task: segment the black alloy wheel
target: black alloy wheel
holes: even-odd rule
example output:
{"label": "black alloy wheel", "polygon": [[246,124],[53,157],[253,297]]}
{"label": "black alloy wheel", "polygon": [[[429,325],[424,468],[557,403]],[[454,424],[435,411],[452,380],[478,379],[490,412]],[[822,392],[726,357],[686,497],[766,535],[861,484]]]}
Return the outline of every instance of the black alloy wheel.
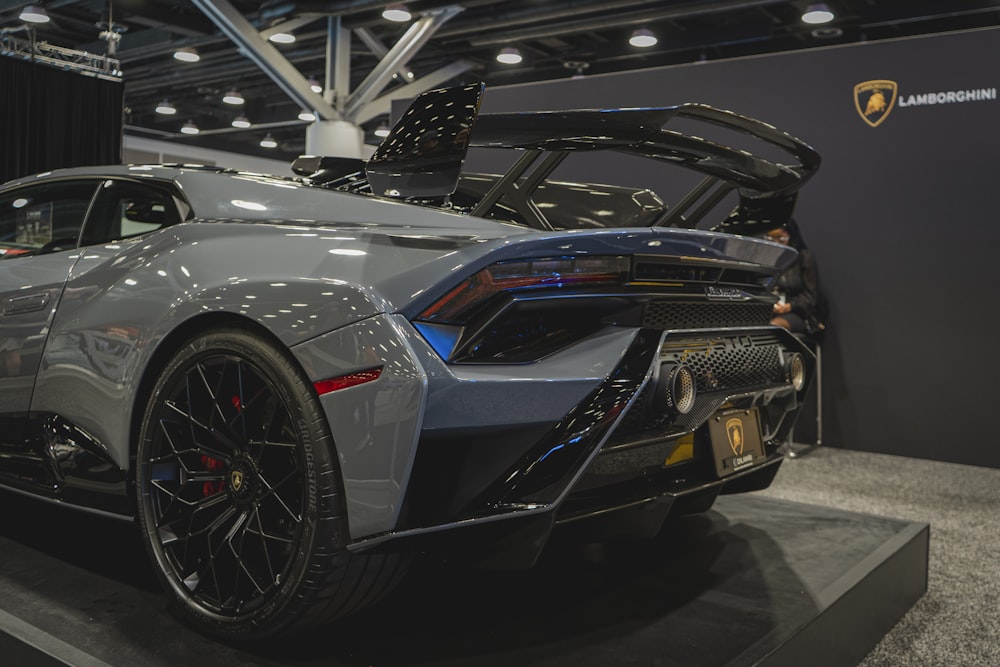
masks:
{"label": "black alloy wheel", "polygon": [[176,601],[178,613],[204,631],[228,638],[258,638],[308,627],[343,614],[374,600],[389,589],[385,578],[398,579],[389,567],[380,579],[357,574],[366,570],[350,563],[360,558],[346,553],[347,531],[333,442],[317,397],[295,362],[280,345],[240,330],[221,330],[196,337],[177,352],[160,375],[147,408],[137,451],[136,477],[140,524],[159,576]]}

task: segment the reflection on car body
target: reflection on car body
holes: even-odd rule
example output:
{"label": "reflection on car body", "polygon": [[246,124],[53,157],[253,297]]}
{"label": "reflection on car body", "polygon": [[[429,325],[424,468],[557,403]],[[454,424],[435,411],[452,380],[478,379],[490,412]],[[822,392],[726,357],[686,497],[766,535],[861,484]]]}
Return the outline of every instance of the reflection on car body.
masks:
{"label": "reflection on car body", "polygon": [[[654,536],[670,513],[708,509],[718,494],[764,488],[775,476],[813,361],[797,339],[769,325],[772,280],[795,256],[788,247],[734,234],[693,229],[725,195],[737,198],[734,210],[717,221],[720,231],[753,232],[790,214],[797,191],[819,164],[807,145],[758,121],[701,106],[479,117],[480,85],[422,95],[369,163],[313,157],[296,161],[298,177],[288,179],[191,166],[69,168],[0,187],[0,333],[6,373],[0,372],[0,482],[12,489],[92,510],[137,518],[152,561],[179,614],[207,632],[238,640],[299,630],[360,609],[392,590],[414,552],[435,551],[503,567],[531,566],[552,530],[571,523],[592,535]],[[549,177],[570,152],[610,150],[683,166],[704,178],[690,196],[671,208],[648,189],[573,183]],[[677,116],[732,128],[786,152],[793,164],[784,166],[714,142],[660,129]],[[519,148],[521,159],[503,176],[462,174],[469,146]],[[406,143],[416,118],[437,123],[437,149]]]}

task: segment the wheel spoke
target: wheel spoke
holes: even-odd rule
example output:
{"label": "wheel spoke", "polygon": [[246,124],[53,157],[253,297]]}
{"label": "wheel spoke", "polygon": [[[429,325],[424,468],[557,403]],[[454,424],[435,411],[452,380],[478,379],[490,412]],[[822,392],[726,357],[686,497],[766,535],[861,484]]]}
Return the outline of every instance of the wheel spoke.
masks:
{"label": "wheel spoke", "polygon": [[278,489],[283,485],[297,476],[297,472],[294,471],[290,473],[276,485],[273,486],[267,482],[263,475],[260,475],[261,482],[267,487],[268,491],[260,496],[259,501],[262,502],[268,498],[273,497],[297,524],[301,521],[301,517],[291,510],[288,505],[281,497],[278,493]]}
{"label": "wheel spoke", "polygon": [[198,421],[197,419],[167,400],[166,406],[191,424],[190,428],[191,432],[190,444],[183,449],[178,449],[167,428],[168,424],[176,424],[172,421],[167,419],[160,419],[161,428],[174,454],[181,455],[196,452],[224,460],[228,460],[232,456],[232,452],[227,452],[202,443],[198,438],[194,428],[198,427],[210,435],[214,435],[216,440],[223,440],[225,444],[231,445],[231,449],[235,449],[232,440]]}
{"label": "wheel spoke", "polygon": [[241,528],[239,538],[239,546],[234,545],[232,539],[229,540],[230,549],[238,564],[241,571],[246,574],[247,578],[256,590],[258,594],[264,593],[265,589],[258,582],[248,566],[247,561],[244,555],[246,536],[250,522],[246,521]]}
{"label": "wheel spoke", "polygon": [[211,405],[215,410],[223,423],[227,423],[227,420],[224,414],[223,414],[217,398],[217,391],[213,389],[205,375],[205,370],[202,363],[196,365],[195,370],[205,389],[208,394]]}

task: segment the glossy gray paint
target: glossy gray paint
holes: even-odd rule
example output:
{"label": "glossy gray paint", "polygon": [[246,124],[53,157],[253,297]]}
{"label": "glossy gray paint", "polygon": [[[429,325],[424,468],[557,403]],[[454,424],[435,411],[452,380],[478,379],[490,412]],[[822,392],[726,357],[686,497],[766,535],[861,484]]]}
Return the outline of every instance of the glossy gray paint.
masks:
{"label": "glossy gray paint", "polygon": [[327,416],[341,468],[351,537],[355,539],[389,531],[395,526],[419,437],[427,393],[427,375],[418,363],[411,345],[416,334],[403,317],[388,315],[378,315],[347,326],[293,348],[293,353],[313,381],[338,377],[361,370],[382,367],[379,380],[325,394],[320,399]]}
{"label": "glossy gray paint", "polygon": [[60,300],[66,278],[76,259],[76,253],[60,253],[53,255],[22,258],[12,264],[11,270],[0,285],[0,365],[0,413],[28,413],[33,379],[38,369],[48,330]]}
{"label": "glossy gray paint", "polygon": [[[658,254],[783,266],[794,256],[785,246],[720,234],[670,229],[620,229],[544,233],[424,207],[305,187],[296,182],[266,177],[178,169],[121,167],[68,170],[46,178],[63,178],[73,174],[121,175],[136,179],[172,177],[192,208],[195,220],[125,241],[38,257],[7,260],[0,266],[11,274],[20,264],[39,260],[73,267],[47,337],[30,410],[59,414],[91,434],[120,468],[128,468],[133,416],[144,411],[136,396],[152,357],[166,337],[182,326],[219,312],[264,329],[290,348],[313,381],[376,365],[389,369],[381,380],[323,397],[343,467],[352,535],[355,539],[393,530],[421,431],[493,424],[555,423],[606,377],[636,334],[633,329],[606,329],[543,361],[519,366],[447,366],[407,321],[466,276],[494,262],[517,258],[575,254]],[[394,426],[370,433],[369,424]],[[359,357],[362,348],[375,354]]]}
{"label": "glossy gray paint", "polygon": [[293,352],[313,381],[341,376],[378,365],[384,369],[379,380],[325,395],[320,399],[327,413],[342,470],[351,536],[356,540],[394,530],[421,432],[443,429],[556,423],[609,374],[635,336],[635,330],[609,328],[570,348],[531,365],[494,367],[489,365],[452,367],[444,363],[404,317],[379,315],[356,323],[294,347]]}

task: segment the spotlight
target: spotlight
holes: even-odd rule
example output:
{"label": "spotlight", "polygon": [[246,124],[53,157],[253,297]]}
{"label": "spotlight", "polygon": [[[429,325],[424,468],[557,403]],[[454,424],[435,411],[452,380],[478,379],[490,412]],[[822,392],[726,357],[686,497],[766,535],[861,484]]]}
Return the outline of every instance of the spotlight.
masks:
{"label": "spotlight", "polygon": [[164,115],[172,115],[176,114],[177,110],[169,101],[164,100],[157,104],[155,109],[156,113]]}
{"label": "spotlight", "polygon": [[235,105],[242,105],[245,101],[242,95],[238,91],[234,90],[229,90],[222,99],[223,102],[228,104]]}
{"label": "spotlight", "polygon": [[406,22],[411,20],[412,16],[408,9],[402,3],[396,3],[389,5],[383,10],[382,15],[383,18],[389,21],[396,22]]}
{"label": "spotlight", "polygon": [[200,55],[194,48],[188,47],[183,47],[174,52],[173,57],[177,60],[191,63],[200,61]]}
{"label": "spotlight", "polygon": [[259,143],[262,148],[266,148],[270,149],[278,147],[278,143],[269,132]]}
{"label": "spotlight", "polygon": [[826,3],[816,3],[808,5],[801,18],[804,23],[811,24],[821,24],[830,22],[834,19],[834,15]]}
{"label": "spotlight", "polygon": [[200,130],[197,126],[193,121],[189,120],[181,127],[180,132],[186,134],[190,135],[194,135],[198,134]]}
{"label": "spotlight", "polygon": [[323,93],[323,88],[315,78],[311,77],[307,81],[310,86],[311,90],[316,93]]}
{"label": "spotlight", "polygon": [[375,136],[382,138],[388,137],[390,130],[389,126],[384,122],[378,125],[378,126],[374,131]]}
{"label": "spotlight", "polygon": [[45,9],[37,5],[27,5],[21,12],[19,16],[20,20],[30,23],[40,24],[49,22],[50,18]]}
{"label": "spotlight", "polygon": [[314,113],[304,110],[298,114],[298,119],[303,121],[312,122],[316,120],[316,117]]}
{"label": "spotlight", "polygon": [[658,43],[658,39],[650,30],[643,28],[634,31],[630,37],[629,42],[632,46],[640,48],[646,48],[654,46]]}
{"label": "spotlight", "polygon": [[514,47],[503,47],[496,57],[497,61],[504,64],[517,64],[522,62],[523,58],[519,50]]}
{"label": "spotlight", "polygon": [[243,115],[240,115],[233,120],[231,124],[233,127],[243,129],[251,127],[251,124],[247,117]]}
{"label": "spotlight", "polygon": [[278,32],[270,35],[269,40],[274,43],[281,44],[288,44],[293,43],[297,40],[294,34],[282,32]]}

